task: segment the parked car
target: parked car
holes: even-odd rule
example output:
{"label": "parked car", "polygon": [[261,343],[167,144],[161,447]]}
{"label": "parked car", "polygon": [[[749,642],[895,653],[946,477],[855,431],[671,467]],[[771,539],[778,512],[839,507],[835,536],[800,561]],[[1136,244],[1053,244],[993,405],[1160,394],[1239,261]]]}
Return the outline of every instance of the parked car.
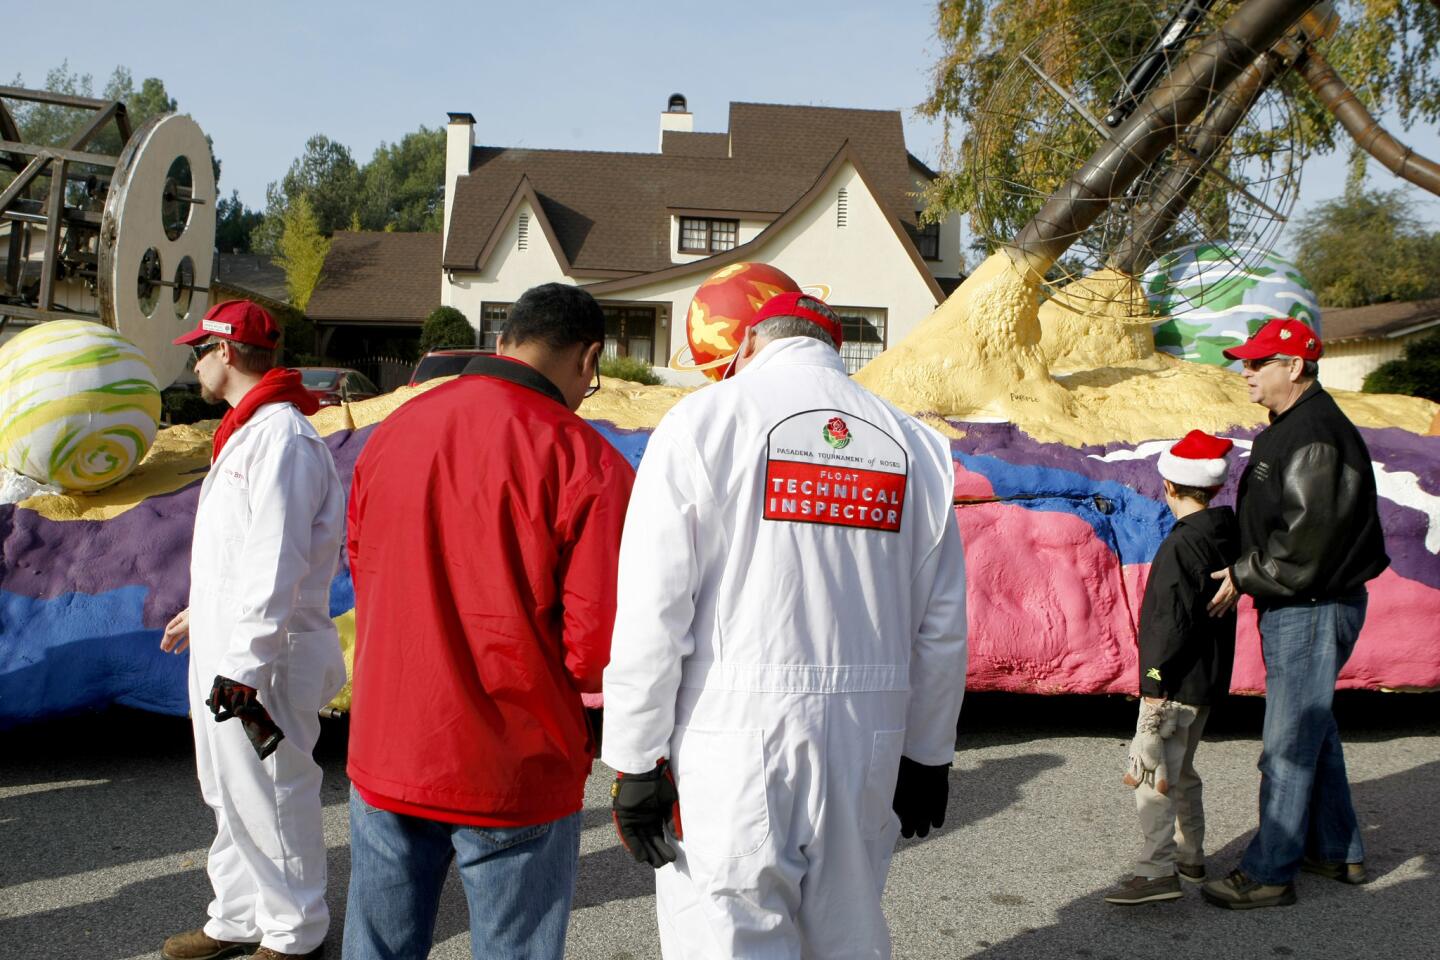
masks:
{"label": "parked car", "polygon": [[462,372],[471,359],[477,356],[494,355],[494,351],[482,349],[441,349],[430,351],[424,355],[414,369],[408,385],[413,386],[431,379],[457,375]]}
{"label": "parked car", "polygon": [[325,367],[299,367],[304,387],[317,397],[322,407],[354,402],[377,396],[382,392],[374,383],[358,371],[347,368]]}

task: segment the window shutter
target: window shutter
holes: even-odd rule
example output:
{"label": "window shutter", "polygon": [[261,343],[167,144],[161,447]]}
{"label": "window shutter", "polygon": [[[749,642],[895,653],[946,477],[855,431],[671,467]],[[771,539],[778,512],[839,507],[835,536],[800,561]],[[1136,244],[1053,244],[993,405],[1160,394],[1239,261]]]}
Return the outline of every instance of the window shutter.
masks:
{"label": "window shutter", "polygon": [[521,213],[518,220],[517,247],[520,251],[528,249],[528,237],[529,215]]}
{"label": "window shutter", "polygon": [[848,219],[848,193],[846,188],[843,187],[839,189],[837,196],[836,223],[837,228],[846,228]]}

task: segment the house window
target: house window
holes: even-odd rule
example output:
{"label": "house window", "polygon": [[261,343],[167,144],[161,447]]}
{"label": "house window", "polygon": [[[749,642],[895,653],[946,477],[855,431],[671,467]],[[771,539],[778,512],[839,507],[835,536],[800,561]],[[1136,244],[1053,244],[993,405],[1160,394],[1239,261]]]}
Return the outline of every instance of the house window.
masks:
{"label": "house window", "polygon": [[682,217],[680,221],[680,235],[679,248],[681,252],[700,253],[720,253],[734,248],[738,243],[738,220]]}
{"label": "house window", "polygon": [[887,308],[835,306],[833,310],[841,316],[843,341],[841,354],[848,374],[853,374],[886,348]]}
{"label": "house window", "polygon": [[499,336],[503,333],[508,319],[508,314],[512,304],[487,302],[482,304],[481,313],[481,337],[480,344],[481,348],[492,351],[496,350]]}
{"label": "house window", "polygon": [[608,357],[628,357],[637,359],[649,364],[654,365],[653,347],[656,324],[656,308],[648,306],[601,304],[605,320],[605,342],[603,354]]}
{"label": "house window", "polygon": [[941,260],[939,252],[940,226],[939,222],[920,224],[921,211],[916,211],[916,218],[917,222],[916,243],[918,251],[923,259],[930,260]]}

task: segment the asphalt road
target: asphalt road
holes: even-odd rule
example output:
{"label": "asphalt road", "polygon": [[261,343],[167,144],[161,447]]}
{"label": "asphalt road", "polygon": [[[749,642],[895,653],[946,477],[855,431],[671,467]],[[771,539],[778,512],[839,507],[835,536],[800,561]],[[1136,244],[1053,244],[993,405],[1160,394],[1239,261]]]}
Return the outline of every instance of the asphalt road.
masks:
{"label": "asphalt road", "polygon": [[[1341,695],[1338,711],[1373,881],[1360,889],[1302,874],[1295,907],[1236,913],[1211,908],[1192,887],[1181,902],[1120,909],[1100,902],[1100,893],[1126,873],[1138,842],[1131,795],[1118,782],[1136,706],[1117,698],[971,696],[962,720],[947,823],[925,842],[901,841],[884,901],[899,958],[1263,958],[1440,957],[1440,824],[1434,812],[1440,792],[1440,695]],[[202,865],[213,825],[198,793],[187,721],[113,711],[0,733],[0,956],[105,960],[156,956],[164,935],[198,925],[209,893]],[[576,901],[569,936],[569,957],[614,960],[657,957],[651,878],[618,847],[608,817],[608,773],[600,766],[589,781]],[[1211,873],[1230,869],[1254,825],[1261,702],[1237,699],[1220,708],[1197,758],[1206,788]],[[325,828],[330,860],[331,958],[337,957],[349,868],[343,722],[328,725],[318,752],[325,768]],[[454,875],[444,893],[433,958],[469,958],[466,907]]]}

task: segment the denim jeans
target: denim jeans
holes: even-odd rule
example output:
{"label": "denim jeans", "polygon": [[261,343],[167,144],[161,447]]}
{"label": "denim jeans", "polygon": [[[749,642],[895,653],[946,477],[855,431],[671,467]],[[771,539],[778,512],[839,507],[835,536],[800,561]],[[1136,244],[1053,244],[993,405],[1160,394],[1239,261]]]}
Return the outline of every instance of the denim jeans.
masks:
{"label": "denim jeans", "polygon": [[382,811],[367,804],[352,787],[350,803],[351,869],[342,954],[345,960],[425,960],[431,949],[441,890],[452,858],[457,863],[469,906],[472,956],[477,960],[558,960],[562,959],[578,859],[581,814],[577,813],[553,822],[513,828],[463,826]]}
{"label": "denim jeans", "polygon": [[1338,674],[1351,654],[1365,617],[1367,597],[1362,594],[1349,598],[1271,608],[1262,613],[1259,623],[1266,673],[1266,700],[1260,768],[1259,828],[1242,857],[1241,868],[1251,879],[1267,884],[1288,884],[1294,877],[1304,856],[1331,862],[1358,862],[1364,859],[1363,843],[1352,802],[1341,743],[1331,706]]}

